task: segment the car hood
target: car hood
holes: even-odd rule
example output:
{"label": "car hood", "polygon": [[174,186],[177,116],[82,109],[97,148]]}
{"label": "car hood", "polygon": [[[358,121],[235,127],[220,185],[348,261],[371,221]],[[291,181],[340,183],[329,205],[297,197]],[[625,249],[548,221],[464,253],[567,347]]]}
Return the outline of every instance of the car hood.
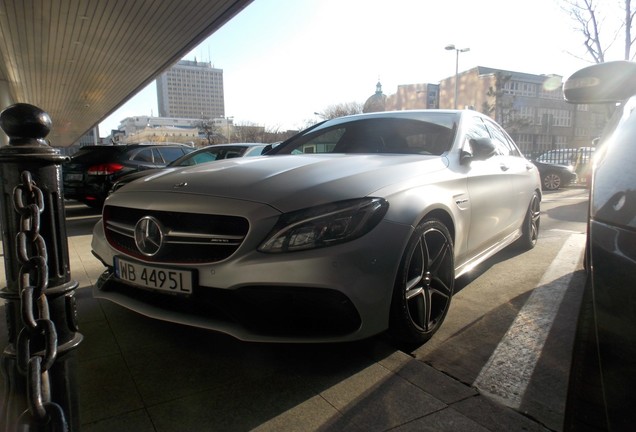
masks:
{"label": "car hood", "polygon": [[118,178],[117,181],[131,182],[132,181],[140,178],[145,177],[156,174],[163,171],[168,168],[151,168],[139,171],[135,171],[124,175]]}
{"label": "car hood", "polygon": [[427,176],[448,167],[447,157],[433,156],[386,154],[382,155],[354,155],[330,154],[326,155],[292,155],[233,159],[168,171],[131,183],[116,193],[162,192],[196,194],[258,202],[269,205],[283,212],[346,199],[368,196],[382,188],[418,177]]}
{"label": "car hood", "polygon": [[566,165],[554,163],[547,163],[541,162],[534,160],[536,161],[531,161],[539,168],[546,169],[550,168],[558,170],[562,170],[571,172],[575,171],[571,165]]}

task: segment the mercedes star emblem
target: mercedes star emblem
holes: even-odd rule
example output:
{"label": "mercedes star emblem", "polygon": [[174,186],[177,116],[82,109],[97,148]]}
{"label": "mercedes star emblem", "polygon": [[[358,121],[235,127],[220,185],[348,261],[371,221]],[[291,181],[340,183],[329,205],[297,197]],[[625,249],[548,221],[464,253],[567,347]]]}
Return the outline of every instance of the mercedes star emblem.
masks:
{"label": "mercedes star emblem", "polygon": [[164,230],[160,222],[152,216],[145,216],[139,220],[135,226],[134,235],[134,239],[138,249],[143,255],[151,257],[157,254],[162,247],[164,235]]}

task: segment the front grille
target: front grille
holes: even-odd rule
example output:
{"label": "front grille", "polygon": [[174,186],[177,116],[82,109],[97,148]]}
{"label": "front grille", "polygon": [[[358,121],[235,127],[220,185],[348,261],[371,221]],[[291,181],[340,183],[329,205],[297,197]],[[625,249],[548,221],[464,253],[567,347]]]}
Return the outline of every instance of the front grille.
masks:
{"label": "front grille", "polygon": [[[146,261],[161,263],[165,262],[191,264],[210,263],[220,261],[229,257],[236,251],[243,241],[249,229],[249,224],[247,220],[241,217],[218,215],[199,214],[132,209],[114,206],[104,206],[103,219],[106,237],[110,245],[117,250],[127,255]],[[144,255],[138,250],[134,238],[135,226],[139,220],[146,216],[150,216],[160,221],[164,228],[164,244],[159,252],[151,257]]]}

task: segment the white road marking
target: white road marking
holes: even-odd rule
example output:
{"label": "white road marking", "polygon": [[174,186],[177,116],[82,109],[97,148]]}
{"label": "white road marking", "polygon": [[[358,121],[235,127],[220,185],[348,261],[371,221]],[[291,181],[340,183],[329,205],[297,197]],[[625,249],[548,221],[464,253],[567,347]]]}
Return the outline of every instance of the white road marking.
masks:
{"label": "white road marking", "polygon": [[101,214],[98,214],[94,215],[74,216],[66,217],[67,222],[68,221],[84,220],[89,219],[97,219],[101,218]]}
{"label": "white road marking", "polygon": [[481,392],[507,406],[517,409],[519,408],[531,377],[542,351],[556,314],[584,249],[585,234],[573,234],[568,238],[555,259],[546,271],[538,285],[534,290],[488,361],[480,372],[474,384]]}
{"label": "white road marking", "polygon": [[550,229],[549,232],[559,232],[573,234],[584,234],[584,232],[572,230],[558,229]]}

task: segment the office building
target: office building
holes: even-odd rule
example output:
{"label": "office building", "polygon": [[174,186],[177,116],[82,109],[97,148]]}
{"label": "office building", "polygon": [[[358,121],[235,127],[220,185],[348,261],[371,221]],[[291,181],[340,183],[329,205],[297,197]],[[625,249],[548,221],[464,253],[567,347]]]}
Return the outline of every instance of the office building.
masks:
{"label": "office building", "polygon": [[225,116],[224,103],[223,70],[212,67],[211,63],[186,60],[182,60],[165,72],[156,80],[159,112],[159,117],[184,118],[203,119],[208,120]]}
{"label": "office building", "polygon": [[457,74],[459,85],[455,86],[456,75],[440,81],[439,108],[453,108],[454,98],[457,98],[458,108],[469,108],[488,114],[506,129],[525,155],[534,156],[553,149],[587,147],[591,146],[593,139],[600,135],[608,117],[608,107],[604,105],[578,105],[568,103],[564,100],[562,86],[562,77],[557,75],[538,75],[479,66]]}

